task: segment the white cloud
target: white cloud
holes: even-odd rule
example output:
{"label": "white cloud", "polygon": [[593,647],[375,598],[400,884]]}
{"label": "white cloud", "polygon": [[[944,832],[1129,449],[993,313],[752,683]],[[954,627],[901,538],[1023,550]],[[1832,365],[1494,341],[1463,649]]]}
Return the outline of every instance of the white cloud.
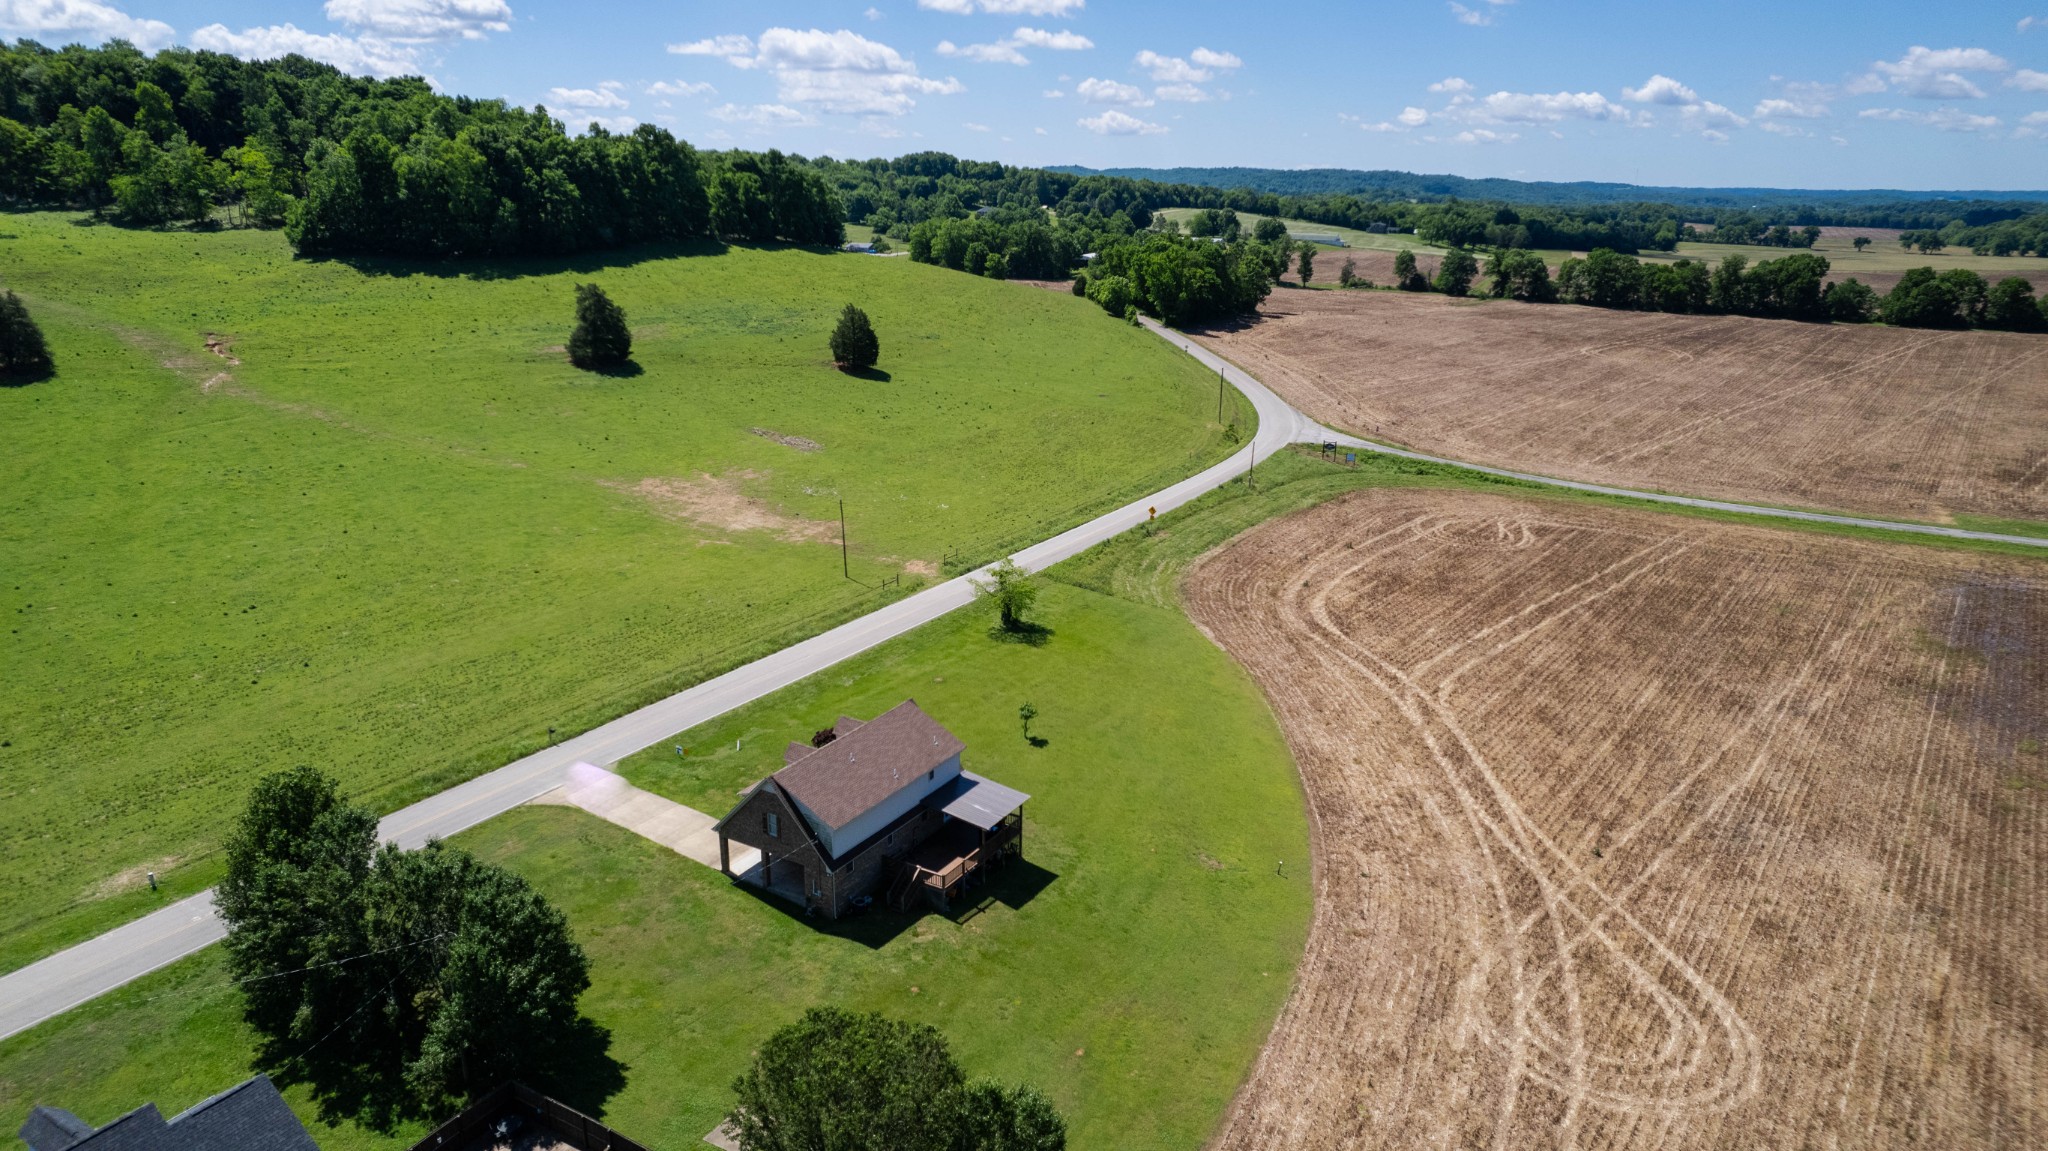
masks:
{"label": "white cloud", "polygon": [[2048,111],[2036,111],[2023,117],[2018,128],[2013,133],[2014,137],[2022,139],[2041,137],[2048,134]]}
{"label": "white cloud", "polygon": [[1429,85],[1427,91],[1454,95],[1468,93],[1473,90],[1473,84],[1459,77],[1449,77],[1443,80]]}
{"label": "white cloud", "polygon": [[735,34],[695,42],[669,45],[670,53],[721,57],[737,68],[769,70],[777,79],[779,104],[758,107],[804,107],[835,114],[898,116],[915,107],[917,95],[951,95],[966,90],[956,78],[937,79],[920,76],[915,65],[890,46],[844,29],[833,32],[776,27],[764,31],[757,40]]}
{"label": "white cloud", "polygon": [[708,82],[666,81],[659,81],[645,88],[645,94],[664,97],[689,97],[716,93],[716,89]]}
{"label": "white cloud", "polygon": [[1070,31],[1051,31],[1019,26],[1012,34],[1012,39],[1023,45],[1059,51],[1073,51],[1094,49],[1095,43],[1086,37]]}
{"label": "white cloud", "polygon": [[865,18],[871,21],[879,21],[884,19],[884,14],[878,9],[874,7],[870,7],[865,10],[864,14]]}
{"label": "white cloud", "polygon": [[725,122],[747,124],[758,127],[781,126],[801,126],[815,123],[813,118],[794,108],[778,104],[762,104],[743,106],[729,103],[710,110],[710,116]]}
{"label": "white cloud", "polygon": [[1191,59],[1167,56],[1148,50],[1140,51],[1134,59],[1135,65],[1146,71],[1154,81],[1162,83],[1185,84],[1206,82],[1221,72],[1231,71],[1242,66],[1242,60],[1233,54],[1197,48],[1190,55]]}
{"label": "white cloud", "polygon": [[1631,114],[1627,109],[1610,101],[1598,92],[1518,93],[1499,91],[1480,99],[1456,105],[1462,117],[1482,122],[1533,123],[1577,119],[1601,121],[1627,121]]}
{"label": "white cloud", "polygon": [[1190,84],[1160,85],[1153,90],[1156,99],[1165,101],[1189,103],[1207,102],[1211,99],[1210,95],[1198,86]]}
{"label": "white cloud", "polygon": [[513,14],[506,0],[328,0],[323,10],[328,18],[375,34],[386,39],[405,41],[428,41],[460,38],[474,40],[483,39],[488,32],[506,32]]}
{"label": "white cloud", "polygon": [[1018,51],[1015,43],[1008,41],[979,44],[956,45],[949,40],[941,40],[935,49],[941,56],[962,57],[985,63],[1005,63],[1025,66],[1030,61]]}
{"label": "white cloud", "polygon": [[1059,99],[1064,98],[1066,94],[1063,90],[1057,88],[1044,90],[1042,96],[1048,99]]}
{"label": "white cloud", "polygon": [[1639,88],[1623,88],[1623,98],[1634,102],[1673,105],[1688,105],[1699,103],[1698,94],[1692,89],[1678,81],[1662,74],[1655,74]]}
{"label": "white cloud", "polygon": [[1701,134],[1708,140],[1718,143],[1724,143],[1728,141],[1729,137],[1726,133],[1713,129],[1705,129]]}
{"label": "white cloud", "polygon": [[1764,131],[1788,137],[1812,137],[1813,133],[1797,126],[1774,120],[1761,120],[1758,125]]}
{"label": "white cloud", "polygon": [[[641,122],[630,115],[604,116],[586,117],[585,126],[595,124],[614,134],[626,134],[632,132]],[[578,130],[577,135],[586,134]]]}
{"label": "white cloud", "polygon": [[1360,124],[1363,130],[1377,132],[1404,132],[1429,123],[1430,113],[1425,109],[1409,105],[1392,121],[1384,121],[1372,124]]}
{"label": "white cloud", "polygon": [[2030,92],[2048,92],[2048,73],[2030,69],[2020,69],[2006,80],[2007,86]]}
{"label": "white cloud", "polygon": [[1913,97],[1932,99],[1984,98],[1985,92],[1961,73],[1968,72],[2005,72],[2011,68],[2006,60],[1983,48],[1954,48],[1935,50],[1915,45],[1896,62],[1874,62],[1872,76],[1879,77],[1891,87]]}
{"label": "white cloud", "polygon": [[1752,116],[1760,120],[1805,119],[1818,119],[1827,117],[1831,112],[1825,104],[1817,102],[1802,102],[1790,99],[1771,98],[1760,101],[1753,110]]}
{"label": "white cloud", "polygon": [[1116,81],[1091,77],[1083,80],[1076,86],[1076,94],[1086,102],[1102,104],[1117,104],[1142,107],[1151,105],[1152,101],[1146,98],[1141,88]]}
{"label": "white cloud", "polygon": [[2002,123],[1997,116],[1969,114],[1953,108],[1943,108],[1929,113],[1897,108],[1874,108],[1861,111],[1858,116],[1868,119],[1920,124],[1948,132],[1971,132],[1984,131],[1998,127]]}
{"label": "white cloud", "polygon": [[2029,16],[2025,17],[2018,21],[2016,31],[2020,33],[2025,33],[2031,27],[2038,24],[2048,23],[2041,18]]}
{"label": "white cloud", "polygon": [[1097,116],[1080,119],[1077,124],[1099,134],[1120,136],[1161,134],[1170,131],[1166,126],[1144,121],[1119,110],[1110,109]]}
{"label": "white cloud", "polygon": [[252,60],[269,60],[296,53],[351,73],[383,77],[417,74],[419,70],[415,49],[370,36],[356,37],[308,32],[289,24],[247,29],[237,33],[218,23],[198,29],[191,38],[192,46]]}
{"label": "white cloud", "polygon": [[75,39],[85,41],[99,41],[116,38],[129,40],[140,48],[152,51],[170,44],[176,36],[175,30],[163,21],[135,17],[97,0],[0,0],[0,29],[20,35],[46,39]]}
{"label": "white cloud", "polygon": [[1046,128],[1040,127],[1036,127],[1033,131],[1035,135],[1044,136],[1049,134]]}
{"label": "white cloud", "polygon": [[985,133],[991,130],[988,125],[972,122],[965,122],[962,126],[969,130],[980,133]]}
{"label": "white cloud", "polygon": [[553,87],[548,90],[549,104],[557,108],[565,107],[581,109],[623,109],[629,107],[629,102],[617,94],[612,83],[595,89]]}
{"label": "white cloud", "polygon": [[722,35],[694,42],[670,44],[666,50],[672,54],[714,56],[724,58],[740,66],[739,61],[754,56],[755,46],[752,38],[742,35]]}
{"label": "white cloud", "polygon": [[1017,49],[1027,46],[1059,51],[1074,51],[1091,49],[1096,45],[1086,37],[1069,31],[1056,32],[1019,26],[1009,38],[991,43],[956,45],[949,40],[941,40],[936,49],[940,55],[963,57],[986,63],[1028,64],[1029,60]]}
{"label": "white cloud", "polygon": [[918,6],[924,9],[962,15],[971,13],[978,7],[980,11],[991,14],[1064,17],[1085,8],[1085,0],[977,0],[918,0]]}
{"label": "white cloud", "polygon": [[1475,26],[1484,26],[1492,24],[1494,17],[1482,11],[1470,8],[1463,4],[1451,0],[1448,6],[1457,21],[1464,24]]}
{"label": "white cloud", "polygon": [[1463,131],[1451,138],[1452,142],[1463,144],[1487,144],[1492,143],[1503,144],[1515,142],[1520,138],[1518,133],[1501,133],[1482,128]]}

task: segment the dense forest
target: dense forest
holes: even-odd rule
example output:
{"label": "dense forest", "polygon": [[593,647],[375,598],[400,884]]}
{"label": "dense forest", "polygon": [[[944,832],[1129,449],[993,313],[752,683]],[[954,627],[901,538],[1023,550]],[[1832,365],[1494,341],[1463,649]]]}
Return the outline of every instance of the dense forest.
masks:
{"label": "dense forest", "polygon": [[282,225],[301,254],[467,256],[561,253],[632,243],[719,235],[740,240],[837,243],[842,233],[840,206],[818,170],[778,154],[701,153],[652,125],[618,136],[596,127],[576,138],[539,106],[530,112],[496,101],[438,95],[422,79],[367,80],[297,56],[262,63],[174,47],[149,56],[123,42],[53,50],[27,40],[0,46],[0,199],[19,205],[76,205],[145,225],[230,219],[260,226]]}

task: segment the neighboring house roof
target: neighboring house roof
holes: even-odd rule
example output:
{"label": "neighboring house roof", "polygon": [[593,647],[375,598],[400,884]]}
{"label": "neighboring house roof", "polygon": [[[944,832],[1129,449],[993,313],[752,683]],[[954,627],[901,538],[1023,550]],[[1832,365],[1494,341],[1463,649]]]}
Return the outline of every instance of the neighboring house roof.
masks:
{"label": "neighboring house roof", "polygon": [[783,790],[834,831],[845,826],[927,772],[963,751],[965,744],[921,710],[914,701],[908,700],[866,724],[843,716],[834,728],[841,733],[835,740],[788,764],[771,777]]}
{"label": "neighboring house roof", "polygon": [[33,1151],[320,1151],[267,1077],[261,1074],[190,1107],[166,1122],[154,1104],[146,1104],[95,1130],[68,1112],[37,1106],[19,1133]]}
{"label": "neighboring house roof", "polygon": [[926,799],[926,804],[985,831],[993,829],[1028,800],[1031,796],[965,770],[945,787]]}

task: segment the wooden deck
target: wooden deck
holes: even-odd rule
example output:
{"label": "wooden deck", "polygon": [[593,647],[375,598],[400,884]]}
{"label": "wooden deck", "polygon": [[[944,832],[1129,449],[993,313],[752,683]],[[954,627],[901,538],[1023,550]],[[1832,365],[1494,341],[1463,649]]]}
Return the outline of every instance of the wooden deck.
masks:
{"label": "wooden deck", "polygon": [[942,906],[978,877],[980,872],[1004,859],[1012,845],[1021,844],[1022,818],[1014,816],[987,834],[965,822],[955,821],[908,853],[896,866],[897,871],[888,894],[887,905],[900,911],[907,908],[912,897],[921,892],[936,899]]}

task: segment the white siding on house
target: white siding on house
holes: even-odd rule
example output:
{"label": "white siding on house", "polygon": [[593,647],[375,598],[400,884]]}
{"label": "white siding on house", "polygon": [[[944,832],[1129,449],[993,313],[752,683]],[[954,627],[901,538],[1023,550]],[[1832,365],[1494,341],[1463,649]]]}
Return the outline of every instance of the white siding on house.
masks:
{"label": "white siding on house", "polygon": [[836,831],[824,826],[814,813],[797,801],[797,805],[817,832],[822,844],[830,855],[836,858],[878,832],[899,817],[909,812],[935,790],[950,783],[961,771],[960,756],[955,754],[927,774],[918,776],[884,800]]}

